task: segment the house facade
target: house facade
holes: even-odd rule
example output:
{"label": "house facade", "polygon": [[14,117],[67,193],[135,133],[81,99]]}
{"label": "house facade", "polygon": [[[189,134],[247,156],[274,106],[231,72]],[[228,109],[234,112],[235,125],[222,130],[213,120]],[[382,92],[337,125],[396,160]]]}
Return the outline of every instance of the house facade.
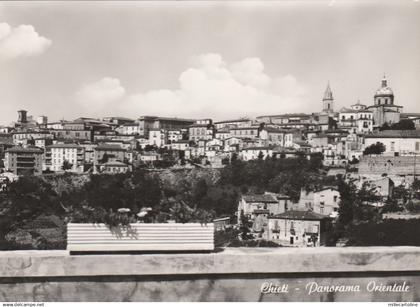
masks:
{"label": "house facade", "polygon": [[299,210],[308,210],[318,214],[329,216],[331,215],[334,216],[338,214],[338,211],[340,199],[340,194],[336,187],[325,187],[325,188],[314,190],[307,190],[304,188],[301,189],[299,202],[298,205]]}
{"label": "house facade", "polygon": [[43,150],[39,148],[35,147],[26,147],[17,146],[10,148],[5,151],[5,157],[4,162],[6,171],[9,171],[16,175],[41,175],[42,173]]}
{"label": "house facade", "polygon": [[331,227],[330,225],[331,219],[324,215],[322,215],[309,211],[297,211],[291,210],[268,218],[268,240],[275,242],[284,246],[303,247],[318,247],[326,244]]}

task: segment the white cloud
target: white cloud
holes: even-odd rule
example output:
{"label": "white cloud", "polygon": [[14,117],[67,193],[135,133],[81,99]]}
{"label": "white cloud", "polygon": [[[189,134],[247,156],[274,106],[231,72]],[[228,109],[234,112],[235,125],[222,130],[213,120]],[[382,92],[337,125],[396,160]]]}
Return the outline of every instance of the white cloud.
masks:
{"label": "white cloud", "polygon": [[76,94],[77,100],[81,103],[85,105],[92,106],[95,108],[102,107],[106,107],[108,103],[112,103],[122,98],[125,94],[125,90],[118,79],[109,77],[105,77],[100,80],[96,82],[84,85]]}
{"label": "white cloud", "polygon": [[271,77],[264,72],[264,66],[260,58],[247,58],[239,62],[228,65],[219,54],[204,54],[194,58],[193,67],[187,69],[179,76],[179,88],[174,90],[163,89],[134,94],[127,97],[119,107],[119,113],[135,116],[151,114],[171,116],[208,117],[220,118],[237,117],[246,115],[251,116],[287,112],[297,112],[306,102],[305,91],[302,85],[291,75],[276,77]]}
{"label": "white cloud", "polygon": [[29,25],[22,25],[12,28],[9,24],[5,23],[0,23],[0,57],[8,59],[18,58],[16,57],[34,56],[38,55],[42,53],[51,46],[52,42],[51,40],[41,36],[36,32],[33,26]]}
{"label": "white cloud", "polygon": [[106,77],[96,82],[83,86],[76,96],[81,108],[86,112],[96,112],[104,110],[109,114],[113,113],[128,116],[135,118],[142,115],[150,115],[173,116],[197,118],[210,117],[217,119],[230,117],[251,116],[287,112],[297,112],[306,103],[305,90],[292,74],[279,77],[271,77],[264,72],[264,66],[260,58],[247,58],[229,65],[217,54],[205,54],[194,57],[193,64],[179,75],[179,87],[173,90],[169,89],[160,89],[126,95],[126,91],[118,79]]}

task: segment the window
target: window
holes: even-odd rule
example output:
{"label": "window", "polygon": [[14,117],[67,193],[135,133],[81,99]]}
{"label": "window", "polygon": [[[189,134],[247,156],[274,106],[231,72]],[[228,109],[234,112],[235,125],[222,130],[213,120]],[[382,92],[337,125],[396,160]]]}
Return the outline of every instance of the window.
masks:
{"label": "window", "polygon": [[395,142],[392,141],[390,144],[391,149],[389,150],[391,151],[395,151]]}
{"label": "window", "polygon": [[335,203],[336,201],[337,203],[338,196],[336,195],[333,197]]}
{"label": "window", "polygon": [[420,142],[416,142],[415,145],[415,151],[420,151]]}

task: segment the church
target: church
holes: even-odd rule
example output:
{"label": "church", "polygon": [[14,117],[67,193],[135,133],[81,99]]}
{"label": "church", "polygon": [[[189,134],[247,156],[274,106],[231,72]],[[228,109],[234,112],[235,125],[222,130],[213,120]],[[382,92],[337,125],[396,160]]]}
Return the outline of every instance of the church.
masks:
{"label": "church", "polygon": [[396,123],[400,121],[400,113],[403,107],[398,105],[394,105],[394,95],[392,89],[388,86],[386,77],[384,76],[381,83],[381,87],[375,92],[374,99],[374,105],[368,107],[373,113],[374,127],[380,127],[386,123],[391,124]]}

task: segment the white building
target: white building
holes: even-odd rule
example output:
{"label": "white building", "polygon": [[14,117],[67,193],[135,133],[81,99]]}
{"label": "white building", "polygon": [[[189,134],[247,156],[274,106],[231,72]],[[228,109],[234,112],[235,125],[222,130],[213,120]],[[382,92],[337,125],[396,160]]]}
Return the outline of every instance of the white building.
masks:
{"label": "white building", "polygon": [[85,148],[76,144],[56,144],[45,147],[45,164],[44,169],[48,169],[52,171],[62,171],[66,170],[74,172],[84,172],[85,152]]}
{"label": "white building", "polygon": [[396,155],[416,154],[420,154],[420,130],[386,130],[380,132],[368,135],[365,136],[364,144],[364,148],[377,143],[381,143],[385,145],[385,153],[383,154],[398,156]]}
{"label": "white building", "polygon": [[138,135],[143,132],[140,129],[139,123],[126,123],[116,128],[116,130],[119,134],[128,135]]}
{"label": "white building", "polygon": [[325,188],[314,190],[307,190],[303,188],[301,190],[300,197],[298,205],[298,210],[309,210],[319,214],[336,216],[338,213],[340,198],[340,194],[336,187],[325,187]]}
{"label": "white building", "polygon": [[272,157],[273,155],[273,147],[269,146],[270,147],[251,147],[243,148],[240,153],[240,156],[244,161],[255,160],[260,158],[265,159],[268,157]]}
{"label": "white building", "polygon": [[159,147],[163,147],[161,146],[165,145],[165,135],[164,130],[158,129],[150,129],[149,132],[149,145]]}

